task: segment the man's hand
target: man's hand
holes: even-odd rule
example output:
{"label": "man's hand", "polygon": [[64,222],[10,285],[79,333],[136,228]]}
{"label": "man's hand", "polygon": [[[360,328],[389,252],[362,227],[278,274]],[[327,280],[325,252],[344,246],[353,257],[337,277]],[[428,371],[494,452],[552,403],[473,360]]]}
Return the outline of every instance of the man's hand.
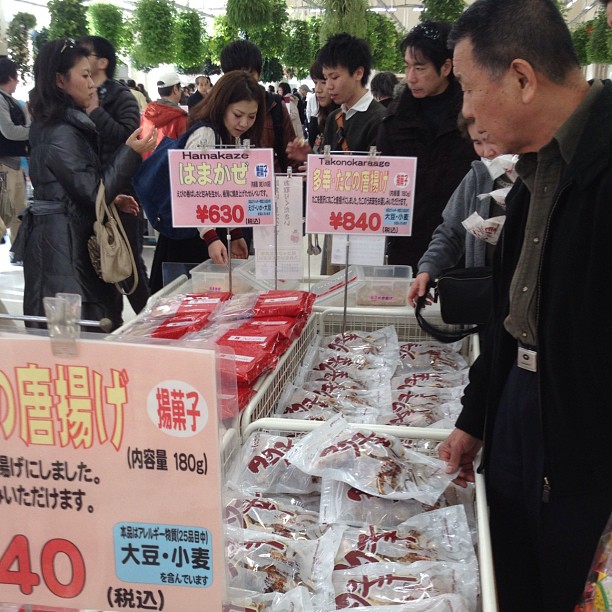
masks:
{"label": "man's hand", "polygon": [[453,482],[460,486],[465,488],[468,482],[474,482],[475,479],[473,462],[475,457],[482,445],[482,441],[461,430],[456,428],[441,445],[438,452],[440,459],[447,462],[446,472],[452,474],[459,471],[458,475]]}
{"label": "man's hand", "polygon": [[[426,295],[429,282],[430,282],[430,275],[425,272],[420,272],[416,277],[409,288],[408,295],[408,302],[412,308],[416,306],[417,298]],[[427,303],[431,303],[430,299]]]}
{"label": "man's hand", "polygon": [[139,210],[139,206],[136,200],[132,196],[128,195],[121,194],[115,197],[114,203],[118,209],[127,214],[130,214],[136,216]]}

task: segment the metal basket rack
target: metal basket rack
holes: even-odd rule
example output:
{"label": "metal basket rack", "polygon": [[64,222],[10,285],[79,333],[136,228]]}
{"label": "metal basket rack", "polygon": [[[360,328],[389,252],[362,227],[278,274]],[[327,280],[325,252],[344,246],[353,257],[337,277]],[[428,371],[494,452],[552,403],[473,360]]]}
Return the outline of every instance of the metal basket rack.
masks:
{"label": "metal basket rack", "polygon": [[[479,565],[481,587],[480,604],[479,611],[484,612],[498,612],[498,607],[493,566],[490,534],[488,526],[489,520],[484,478],[481,474],[476,474],[474,490],[474,499],[478,536],[477,552]],[[260,431],[280,435],[298,435],[306,433],[320,426],[320,422],[293,419],[271,418],[261,418],[249,424],[243,434],[244,438],[256,431]],[[348,425],[352,427],[358,428],[366,427],[378,433],[390,434],[405,439],[427,439],[437,441],[442,441],[451,433],[447,430],[438,430],[401,426],[379,425]],[[475,464],[479,463],[480,455],[475,458]]]}
{"label": "metal basket rack", "polygon": [[[347,310],[346,318],[342,310],[332,309],[311,316],[299,339],[295,341],[281,357],[278,367],[257,384],[257,393],[241,413],[241,430],[244,438],[252,422],[262,418],[268,418],[273,414],[280,395],[286,383],[292,381],[299,366],[302,362],[307,349],[317,333],[326,336],[348,330],[373,331],[392,324],[397,332],[400,342],[419,341],[431,338],[419,326],[413,313],[403,311],[400,315],[370,308],[366,309],[355,308]],[[471,335],[463,341],[462,353],[469,363],[473,362],[479,351],[478,339],[476,335]],[[280,419],[281,424],[285,423],[286,419]],[[389,432],[396,431],[392,428]]]}

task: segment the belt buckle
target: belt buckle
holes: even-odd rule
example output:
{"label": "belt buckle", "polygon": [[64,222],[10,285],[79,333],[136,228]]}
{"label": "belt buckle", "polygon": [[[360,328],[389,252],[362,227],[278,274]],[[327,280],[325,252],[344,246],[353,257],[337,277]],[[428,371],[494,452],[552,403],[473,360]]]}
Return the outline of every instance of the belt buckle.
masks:
{"label": "belt buckle", "polygon": [[518,367],[532,372],[537,372],[537,352],[520,346],[519,345],[517,355],[517,363]]}

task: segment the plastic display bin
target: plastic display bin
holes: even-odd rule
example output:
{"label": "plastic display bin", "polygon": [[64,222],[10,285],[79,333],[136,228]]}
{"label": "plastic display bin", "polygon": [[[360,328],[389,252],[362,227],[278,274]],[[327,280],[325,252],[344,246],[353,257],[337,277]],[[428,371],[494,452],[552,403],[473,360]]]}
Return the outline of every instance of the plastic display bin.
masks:
{"label": "plastic display bin", "polygon": [[[216,291],[230,291],[230,284],[229,267],[222,264],[215,264],[210,259],[193,268],[190,272],[191,276],[191,289],[193,292]],[[244,276],[240,275],[238,272],[242,266],[246,265],[244,260],[232,260],[232,275],[231,284],[233,293],[245,293],[259,290],[257,287],[247,281]]]}
{"label": "plastic display bin", "polygon": [[356,304],[359,306],[382,307],[407,305],[407,296],[412,278],[412,270],[411,266],[395,265],[384,265],[382,266],[362,266],[366,282],[356,290]]}

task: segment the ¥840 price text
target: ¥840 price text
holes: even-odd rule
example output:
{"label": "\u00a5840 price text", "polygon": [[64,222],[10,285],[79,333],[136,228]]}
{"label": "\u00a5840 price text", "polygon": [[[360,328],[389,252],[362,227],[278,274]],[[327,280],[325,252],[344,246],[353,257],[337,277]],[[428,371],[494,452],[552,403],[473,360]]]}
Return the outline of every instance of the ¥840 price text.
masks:
{"label": "\u00a5840 price text", "polygon": [[[31,556],[29,539],[21,534],[15,535],[0,557],[0,584],[8,584],[18,586],[23,595],[31,595],[35,587],[41,585],[41,577],[47,587],[52,594],[58,597],[67,599],[76,597],[81,593],[85,585],[85,565],[83,557],[77,546],[68,540],[62,539],[51,539],[44,543],[40,551],[34,551]],[[66,574],[70,576],[67,582],[61,582],[56,572],[57,555],[61,555],[59,563],[65,568],[66,559],[70,566],[70,571]],[[40,561],[40,576],[32,566],[32,558]]]}
{"label": "\u00a5840 price text", "polygon": [[380,213],[362,213],[358,216],[351,212],[330,212],[329,226],[335,230],[354,231],[352,230],[371,231],[377,232],[382,224],[382,219]]}

